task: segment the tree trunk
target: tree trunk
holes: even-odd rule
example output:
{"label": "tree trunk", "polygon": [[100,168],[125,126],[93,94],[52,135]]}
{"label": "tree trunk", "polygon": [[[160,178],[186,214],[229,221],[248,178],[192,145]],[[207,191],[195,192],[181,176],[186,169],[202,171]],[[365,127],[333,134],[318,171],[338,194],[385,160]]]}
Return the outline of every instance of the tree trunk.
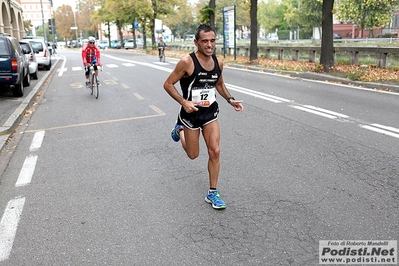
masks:
{"label": "tree trunk", "polygon": [[132,27],[132,38],[134,41],[134,48],[137,48],[136,37],[135,31],[136,33],[135,24],[133,20]]}
{"label": "tree trunk", "polygon": [[210,24],[214,29],[215,27],[215,9],[216,7],[215,0],[210,0],[209,5],[209,6],[212,10],[213,12],[211,13],[209,18]]}
{"label": "tree trunk", "polygon": [[258,29],[257,16],[257,0],[251,0],[250,14],[251,22],[251,34],[250,53],[250,61],[255,60],[258,58],[257,51],[257,33]]}
{"label": "tree trunk", "polygon": [[322,15],[322,36],[321,49],[320,64],[322,64],[325,72],[329,72],[330,68],[334,66],[334,57],[333,34],[333,16],[332,12],[334,3],[334,0],[323,0]]}

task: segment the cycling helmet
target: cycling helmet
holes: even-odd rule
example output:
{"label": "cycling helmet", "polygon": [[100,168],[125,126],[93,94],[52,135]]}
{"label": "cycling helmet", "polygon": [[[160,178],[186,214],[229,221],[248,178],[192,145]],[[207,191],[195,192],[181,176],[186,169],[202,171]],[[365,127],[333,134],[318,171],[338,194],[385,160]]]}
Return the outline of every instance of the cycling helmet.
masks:
{"label": "cycling helmet", "polygon": [[97,62],[96,58],[95,60],[94,58],[91,63],[94,64],[98,63]]}
{"label": "cycling helmet", "polygon": [[95,42],[95,38],[91,36],[89,38],[88,36],[88,41],[91,42]]}

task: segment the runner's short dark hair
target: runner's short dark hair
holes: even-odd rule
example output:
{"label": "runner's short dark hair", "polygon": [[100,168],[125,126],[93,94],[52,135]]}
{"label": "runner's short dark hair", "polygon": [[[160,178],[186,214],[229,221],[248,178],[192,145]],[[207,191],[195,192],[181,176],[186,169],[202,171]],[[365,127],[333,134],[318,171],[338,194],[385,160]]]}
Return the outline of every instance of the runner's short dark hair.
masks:
{"label": "runner's short dark hair", "polygon": [[198,40],[200,36],[200,31],[208,32],[213,31],[215,34],[216,37],[216,32],[214,28],[209,24],[205,23],[201,23],[196,30],[195,35],[195,39]]}

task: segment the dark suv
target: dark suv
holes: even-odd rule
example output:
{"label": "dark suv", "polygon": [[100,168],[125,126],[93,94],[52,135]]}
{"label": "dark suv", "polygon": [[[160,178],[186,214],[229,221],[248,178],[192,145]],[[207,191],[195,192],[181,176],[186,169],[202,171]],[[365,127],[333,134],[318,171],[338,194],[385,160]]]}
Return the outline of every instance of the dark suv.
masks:
{"label": "dark suv", "polygon": [[30,85],[29,61],[26,58],[25,54],[30,53],[22,49],[17,39],[13,37],[0,35],[0,89],[11,89],[13,96],[19,97],[23,96],[24,90],[24,86],[26,87]]}

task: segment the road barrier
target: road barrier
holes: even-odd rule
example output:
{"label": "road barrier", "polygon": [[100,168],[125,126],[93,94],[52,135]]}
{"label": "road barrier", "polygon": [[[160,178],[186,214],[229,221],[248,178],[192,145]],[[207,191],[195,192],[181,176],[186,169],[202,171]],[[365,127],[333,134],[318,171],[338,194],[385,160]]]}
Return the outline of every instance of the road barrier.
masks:
{"label": "road barrier", "polygon": [[[387,61],[388,57],[392,56],[399,57],[399,48],[387,47],[365,47],[343,46],[334,47],[334,53],[345,53],[349,55],[349,64],[357,64],[359,60],[359,54],[369,54],[373,57],[375,57],[377,67],[384,67],[388,66]],[[300,60],[300,53],[308,53],[307,61],[312,62],[316,62],[317,55],[320,54],[321,47],[313,46],[280,46],[276,45],[270,46],[266,46],[258,45],[258,57],[267,58],[272,58],[272,53],[277,53],[277,59],[281,60],[284,59],[285,53],[292,55],[289,59],[296,61]],[[192,51],[196,50],[195,44],[185,44],[183,45],[168,45],[168,50]],[[249,57],[250,53],[250,46],[236,46],[236,55]],[[222,45],[216,45],[216,54],[224,55],[224,49]],[[234,55],[234,49],[229,47],[225,54]]]}

